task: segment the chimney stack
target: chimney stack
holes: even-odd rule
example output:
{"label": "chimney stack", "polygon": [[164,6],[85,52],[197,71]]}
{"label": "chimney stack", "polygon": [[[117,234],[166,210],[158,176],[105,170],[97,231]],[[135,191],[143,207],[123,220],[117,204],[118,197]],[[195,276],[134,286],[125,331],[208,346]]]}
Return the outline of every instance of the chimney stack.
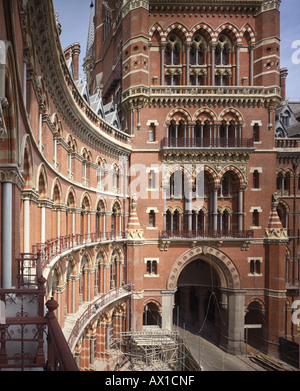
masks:
{"label": "chimney stack", "polygon": [[286,81],[288,74],[288,70],[287,68],[284,68],[280,69],[280,86],[282,90],[282,101],[286,101]]}

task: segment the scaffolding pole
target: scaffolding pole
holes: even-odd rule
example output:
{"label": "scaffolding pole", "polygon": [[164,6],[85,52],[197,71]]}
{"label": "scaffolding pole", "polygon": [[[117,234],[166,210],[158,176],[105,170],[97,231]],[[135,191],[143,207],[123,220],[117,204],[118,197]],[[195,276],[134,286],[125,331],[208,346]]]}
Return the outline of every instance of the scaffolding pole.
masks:
{"label": "scaffolding pole", "polygon": [[119,338],[114,340],[113,346],[121,350],[123,358],[123,366],[125,362],[128,370],[139,371],[199,371],[200,369],[198,365],[191,355],[184,340],[178,332],[172,332],[165,330],[149,330],[140,332],[129,332],[121,333]]}

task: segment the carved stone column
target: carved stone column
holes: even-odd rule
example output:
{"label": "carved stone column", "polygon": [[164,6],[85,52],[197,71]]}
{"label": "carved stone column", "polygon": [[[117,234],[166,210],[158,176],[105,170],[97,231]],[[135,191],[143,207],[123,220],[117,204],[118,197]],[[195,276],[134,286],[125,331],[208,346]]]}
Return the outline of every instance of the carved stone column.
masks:
{"label": "carved stone column", "polygon": [[165,44],[162,44],[161,47],[161,85],[164,85],[164,71],[165,55]]}
{"label": "carved stone column", "polygon": [[215,55],[216,45],[212,45],[211,48],[211,85],[214,86],[215,84]]}
{"label": "carved stone column", "polygon": [[13,187],[11,182],[3,182],[2,185],[2,289],[10,289],[12,286],[12,205],[12,197]]}

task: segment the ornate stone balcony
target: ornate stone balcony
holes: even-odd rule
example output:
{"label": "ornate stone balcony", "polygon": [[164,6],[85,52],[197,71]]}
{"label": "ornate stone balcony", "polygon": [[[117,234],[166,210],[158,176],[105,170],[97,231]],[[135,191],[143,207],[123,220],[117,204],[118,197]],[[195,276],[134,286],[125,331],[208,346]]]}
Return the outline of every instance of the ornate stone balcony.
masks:
{"label": "ornate stone balcony", "polygon": [[279,104],[281,100],[281,89],[277,86],[266,87],[248,86],[186,86],[182,85],[176,86],[153,86],[149,87],[144,85],[134,86],[124,91],[122,95],[123,103],[133,101],[137,98],[151,105],[169,105],[173,104],[180,105],[192,105],[207,104],[221,102],[223,104],[240,106],[246,104],[255,107],[260,107],[266,104],[275,105]]}
{"label": "ornate stone balcony", "polygon": [[275,139],[275,147],[278,149],[295,149],[300,147],[300,140],[298,139],[287,138],[283,138],[281,139]]}

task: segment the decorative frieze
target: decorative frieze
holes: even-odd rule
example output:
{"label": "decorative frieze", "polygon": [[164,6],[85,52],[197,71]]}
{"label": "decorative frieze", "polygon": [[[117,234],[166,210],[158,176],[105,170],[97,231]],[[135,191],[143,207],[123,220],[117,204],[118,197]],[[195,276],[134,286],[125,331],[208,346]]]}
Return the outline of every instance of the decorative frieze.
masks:
{"label": "decorative frieze", "polygon": [[221,104],[225,107],[243,107],[246,105],[250,107],[268,107],[277,108],[281,102],[281,89],[278,87],[259,87],[229,86],[159,86],[155,87],[139,86],[134,86],[124,91],[122,97],[123,103],[127,108],[136,107],[138,102],[140,108],[146,105],[153,106],[183,107],[188,106],[196,107],[204,105]]}
{"label": "decorative frieze", "polygon": [[[154,15],[163,13],[167,15],[184,15],[182,16],[191,15],[200,16],[209,15],[218,16],[219,14],[232,15],[252,15],[261,11],[261,6],[264,2],[264,0],[243,0],[227,2],[220,0],[206,0],[202,1],[196,0],[149,0],[149,6],[150,10]],[[272,3],[279,2],[274,0],[269,2]],[[266,5],[266,7],[272,7],[272,5]]]}
{"label": "decorative frieze", "polygon": [[248,184],[248,163],[250,156],[250,152],[237,151],[231,152],[223,150],[219,152],[211,150],[193,151],[179,151],[162,151],[161,155],[164,166],[164,172],[171,172],[171,171],[175,164],[184,164],[184,169],[190,171],[192,178],[194,175],[195,167],[202,165],[208,166],[214,173],[217,178],[229,165],[234,165],[243,176],[244,183]]}

